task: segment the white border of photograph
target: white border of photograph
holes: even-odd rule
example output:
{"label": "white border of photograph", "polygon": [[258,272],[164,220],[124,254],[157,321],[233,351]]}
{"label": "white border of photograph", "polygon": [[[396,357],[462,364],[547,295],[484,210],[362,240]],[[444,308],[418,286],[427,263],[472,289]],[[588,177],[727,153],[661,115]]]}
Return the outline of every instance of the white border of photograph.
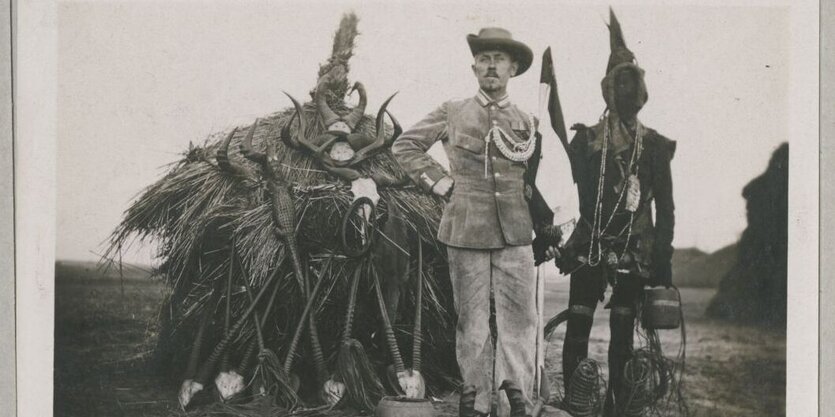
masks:
{"label": "white border of photograph", "polygon": [[[16,109],[15,142],[16,211],[17,317],[17,355],[18,416],[52,416],[53,371],[55,214],[56,78],[56,2],[43,0],[17,1],[15,104]],[[787,131],[791,132],[788,312],[787,348],[787,380],[786,416],[817,416],[818,401],[818,302],[818,129],[819,125],[818,52],[819,5],[813,0],[773,1],[686,1],[665,2],[666,5],[709,4],[719,6],[787,6],[791,7],[792,61],[790,76],[790,124]],[[612,5],[647,4],[639,1],[622,1]]]}
{"label": "white border of photograph", "polygon": [[0,411],[0,417],[14,416],[16,412],[15,365],[15,308],[14,253],[14,214],[13,119],[12,96],[12,21],[10,0],[1,0],[0,5],[3,15],[0,25],[0,337],[0,375],[5,375],[4,382],[0,386],[0,404],[4,404]]}

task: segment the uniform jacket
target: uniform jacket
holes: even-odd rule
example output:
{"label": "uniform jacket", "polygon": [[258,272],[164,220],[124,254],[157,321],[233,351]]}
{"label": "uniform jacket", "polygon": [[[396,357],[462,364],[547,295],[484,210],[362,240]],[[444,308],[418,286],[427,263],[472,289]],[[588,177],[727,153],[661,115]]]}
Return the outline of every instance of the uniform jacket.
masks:
{"label": "uniform jacket", "polygon": [[[530,118],[505,98],[494,102],[480,90],[476,97],[445,102],[422,120],[399,136],[392,146],[392,152],[409,176],[425,190],[430,191],[437,181],[448,175],[454,180],[452,195],[445,207],[438,234],[438,240],[449,246],[476,249],[494,249],[512,245],[527,245],[531,243],[533,226],[525,190],[526,163],[512,161],[504,157],[492,142],[489,146],[484,139],[492,125],[498,126],[518,141],[526,140],[534,126],[530,126]],[[442,141],[451,168],[449,174],[425,152],[437,141]],[[485,177],[485,146],[488,146],[487,172]]]}

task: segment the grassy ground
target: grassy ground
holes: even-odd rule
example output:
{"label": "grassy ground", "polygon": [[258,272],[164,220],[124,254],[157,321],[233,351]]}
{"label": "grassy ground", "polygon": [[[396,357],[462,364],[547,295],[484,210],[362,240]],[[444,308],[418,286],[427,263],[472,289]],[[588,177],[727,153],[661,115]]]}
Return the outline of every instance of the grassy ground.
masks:
{"label": "grassy ground", "polygon": [[[165,293],[164,285],[147,280],[133,278],[122,281],[101,277],[96,271],[74,268],[73,272],[56,278],[55,377],[55,416],[161,416],[175,413],[178,382],[154,376],[144,365],[153,345],[149,338],[158,306]],[[785,416],[785,331],[740,326],[703,319],[702,314],[713,293],[711,289],[683,289],[682,294],[685,304],[688,345],[685,394],[695,415],[707,417]],[[608,312],[601,307],[597,311],[590,346],[590,356],[605,364],[608,339]],[[548,347],[547,356],[548,371],[551,381],[562,381],[559,366],[564,326],[560,326]],[[548,283],[546,301],[547,313],[554,314],[567,304],[567,282],[562,279]],[[436,413],[445,416],[457,415],[457,398],[453,393],[436,406]],[[667,351],[672,350],[676,333],[662,334]]]}

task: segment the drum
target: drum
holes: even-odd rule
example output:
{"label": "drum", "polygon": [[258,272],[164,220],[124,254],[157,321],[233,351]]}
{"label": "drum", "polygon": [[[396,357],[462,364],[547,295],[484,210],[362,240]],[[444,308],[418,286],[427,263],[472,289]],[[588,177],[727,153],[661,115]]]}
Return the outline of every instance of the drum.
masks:
{"label": "drum", "polygon": [[432,403],[427,399],[418,399],[403,397],[394,397],[388,396],[381,399],[374,413],[376,417],[431,417],[435,415]]}
{"label": "drum", "polygon": [[644,290],[645,297],[643,307],[641,319],[643,328],[648,329],[675,329],[679,327],[681,323],[681,303],[680,294],[677,288],[674,287],[670,288],[648,288]]}

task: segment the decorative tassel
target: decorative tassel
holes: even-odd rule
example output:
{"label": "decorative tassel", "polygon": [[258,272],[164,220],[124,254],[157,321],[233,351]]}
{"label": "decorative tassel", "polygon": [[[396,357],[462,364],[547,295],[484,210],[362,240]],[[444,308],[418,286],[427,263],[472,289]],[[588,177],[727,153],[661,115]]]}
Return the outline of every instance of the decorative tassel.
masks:
{"label": "decorative tassel", "polygon": [[358,266],[353,276],[350,289],[343,339],[337,359],[335,380],[344,384],[344,389],[350,403],[361,410],[373,410],[383,395],[383,387],[372,366],[362,345],[358,340],[351,338],[356,302],[357,291],[361,274],[365,268]]}

